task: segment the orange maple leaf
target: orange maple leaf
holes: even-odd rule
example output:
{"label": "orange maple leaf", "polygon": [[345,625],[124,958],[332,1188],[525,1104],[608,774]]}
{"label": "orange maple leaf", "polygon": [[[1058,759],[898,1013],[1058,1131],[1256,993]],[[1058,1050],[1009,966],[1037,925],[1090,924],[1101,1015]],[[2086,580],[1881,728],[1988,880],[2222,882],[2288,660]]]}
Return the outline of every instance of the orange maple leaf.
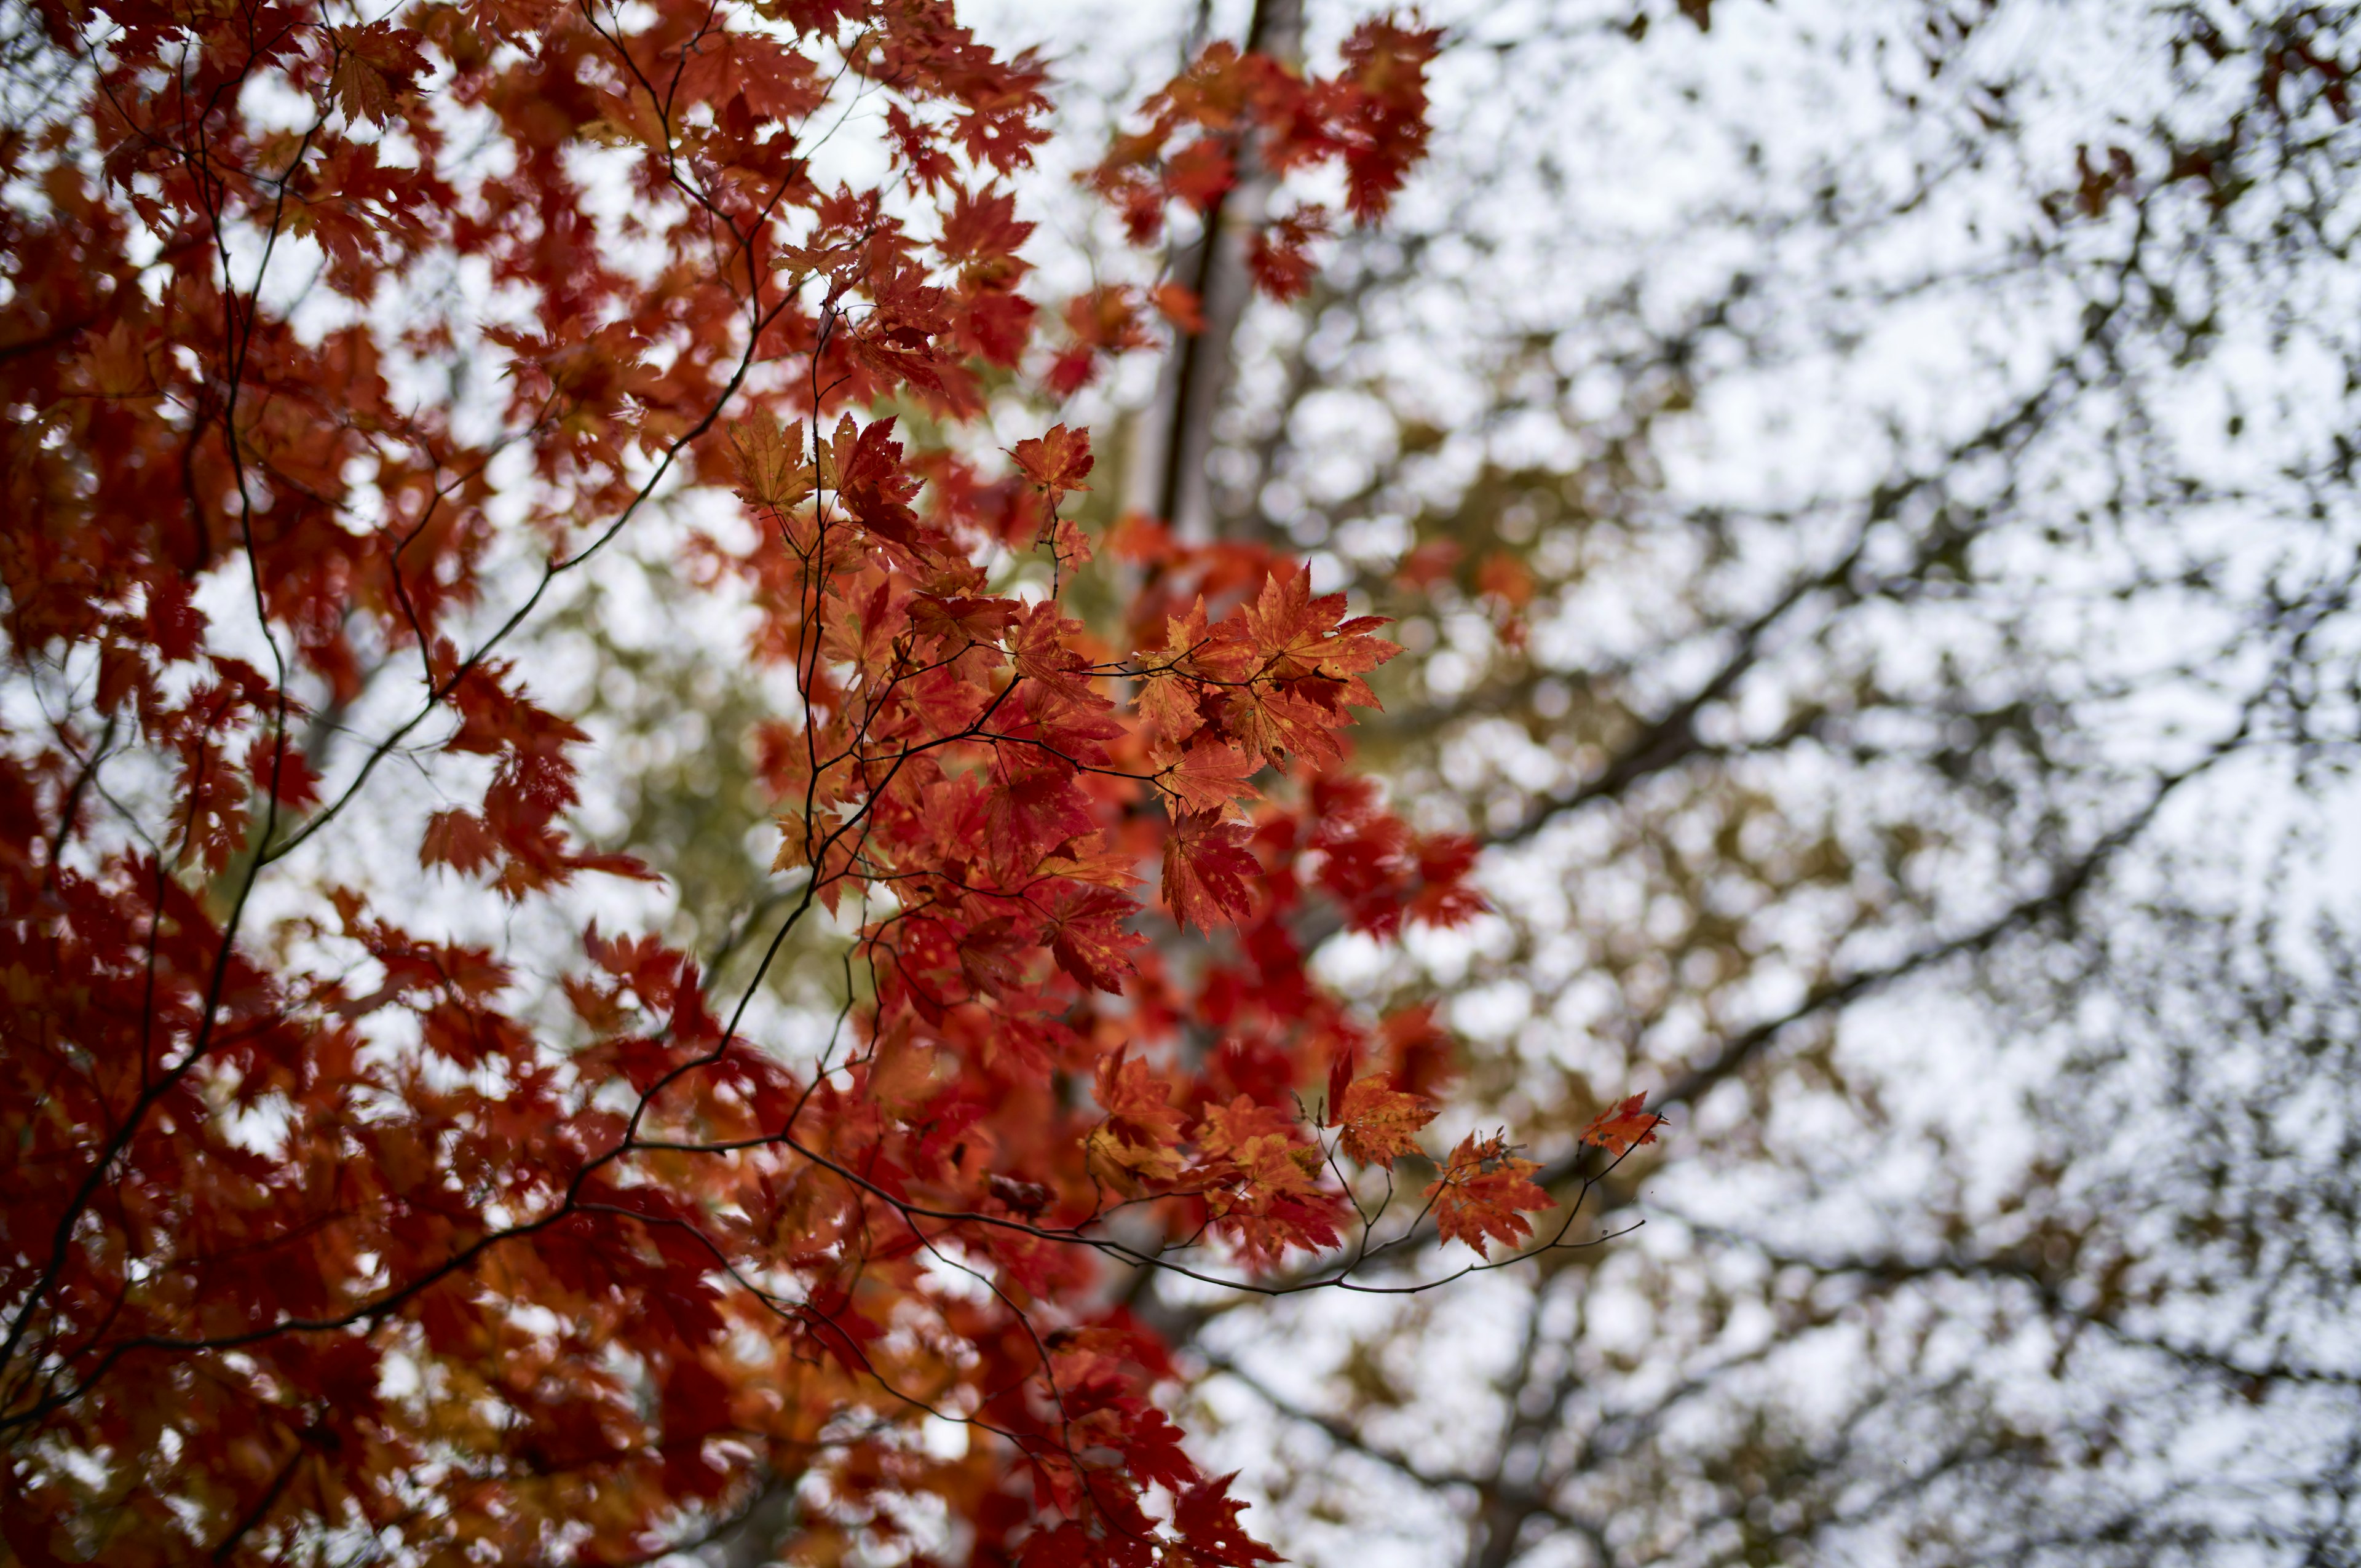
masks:
{"label": "orange maple leaf", "polygon": [[1209,811],[1226,814],[1232,811],[1235,799],[1257,799],[1259,794],[1246,782],[1262,765],[1259,760],[1242,753],[1233,747],[1216,743],[1195,747],[1159,774],[1159,784],[1170,792],[1180,810],[1186,812]]}
{"label": "orange maple leaf", "polygon": [[1522,1212],[1554,1208],[1554,1201],[1529,1179],[1540,1165],[1513,1155],[1502,1134],[1481,1139],[1471,1134],[1455,1147],[1442,1175],[1424,1190],[1423,1198],[1431,1203],[1443,1241],[1460,1240],[1488,1257],[1488,1240],[1495,1239],[1513,1247],[1531,1238],[1533,1230]]}
{"label": "orange maple leaf", "polygon": [[1337,677],[1368,670],[1400,654],[1400,646],[1372,634],[1388,620],[1375,616],[1346,617],[1347,599],[1340,593],[1313,596],[1308,568],[1282,566],[1269,573],[1257,598],[1243,609],[1244,630],[1260,658],[1271,666],[1271,673],[1281,679],[1313,673]]}
{"label": "orange maple leaf", "polygon": [[1204,327],[1201,299],[1195,291],[1178,282],[1168,281],[1154,289],[1152,298],[1159,311],[1180,332],[1191,334],[1203,333]]}
{"label": "orange maple leaf", "polygon": [[1580,1142],[1603,1148],[1618,1159],[1631,1149],[1656,1141],[1653,1128],[1665,1124],[1668,1118],[1643,1111],[1645,1092],[1631,1096],[1618,1106],[1600,1113],[1580,1134]]}
{"label": "orange maple leaf", "polygon": [[1108,1173],[1119,1178],[1127,1173],[1165,1182],[1180,1176],[1184,1165],[1180,1150],[1187,1120],[1186,1113],[1172,1103],[1172,1085],[1153,1076],[1146,1061],[1131,1058],[1127,1047],[1099,1058],[1093,1092],[1106,1117],[1088,1140],[1091,1154],[1115,1168]]}
{"label": "orange maple leaf", "polygon": [[1054,425],[1040,437],[1019,441],[1008,451],[1019,470],[1044,494],[1049,510],[1054,513],[1068,492],[1089,490],[1082,481],[1091,473],[1093,464],[1088,430],[1071,430],[1062,423]]}
{"label": "orange maple leaf", "polygon": [[1434,1118],[1438,1108],[1425,1096],[1398,1089],[1390,1072],[1378,1072],[1353,1081],[1345,1090],[1334,1113],[1343,1123],[1342,1147],[1347,1157],[1364,1165],[1389,1167],[1395,1158],[1420,1152],[1413,1135]]}
{"label": "orange maple leaf", "polygon": [[1160,740],[1177,746],[1203,728],[1205,722],[1193,685],[1171,674],[1159,674],[1143,680],[1134,707],[1143,726]]}
{"label": "orange maple leaf", "polygon": [[811,495],[817,475],[806,456],[803,427],[799,424],[783,425],[774,410],[763,406],[747,418],[730,422],[725,429],[741,483],[735,492],[751,504],[781,512],[794,509]]}

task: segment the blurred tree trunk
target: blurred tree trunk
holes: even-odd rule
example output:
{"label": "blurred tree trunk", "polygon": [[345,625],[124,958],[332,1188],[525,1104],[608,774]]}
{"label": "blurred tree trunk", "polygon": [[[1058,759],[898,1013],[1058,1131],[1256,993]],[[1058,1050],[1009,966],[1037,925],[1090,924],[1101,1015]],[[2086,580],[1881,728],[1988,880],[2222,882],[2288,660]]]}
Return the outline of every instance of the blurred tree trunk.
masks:
{"label": "blurred tree trunk", "polygon": [[[1187,543],[1202,543],[1218,532],[1208,466],[1215,446],[1214,428],[1234,373],[1237,335],[1254,293],[1246,256],[1251,236],[1265,215],[1276,184],[1255,153],[1255,135],[1248,131],[1240,150],[1238,181],[1217,197],[1204,217],[1200,235],[1174,256],[1171,275],[1199,300],[1202,331],[1179,333],[1163,365],[1154,401],[1137,422],[1137,443],[1127,466],[1128,504],[1169,524]],[[1295,66],[1302,61],[1303,0],[1257,0],[1244,47]]]}

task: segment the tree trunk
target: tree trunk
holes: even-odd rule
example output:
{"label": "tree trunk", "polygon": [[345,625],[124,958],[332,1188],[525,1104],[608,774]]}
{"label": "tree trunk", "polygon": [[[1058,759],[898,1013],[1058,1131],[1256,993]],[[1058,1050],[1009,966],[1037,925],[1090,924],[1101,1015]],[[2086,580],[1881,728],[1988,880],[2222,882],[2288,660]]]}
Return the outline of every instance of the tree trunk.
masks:
{"label": "tree trunk", "polygon": [[[1246,259],[1252,235],[1265,218],[1276,182],[1258,160],[1256,135],[1249,130],[1237,149],[1237,181],[1205,214],[1202,236],[1175,258],[1172,276],[1198,295],[1203,330],[1180,335],[1165,366],[1155,402],[1139,423],[1131,505],[1166,521],[1186,543],[1204,543],[1214,537],[1217,526],[1208,470],[1215,419],[1234,371],[1235,336],[1253,292]],[[1257,0],[1246,42],[1247,50],[1268,54],[1291,66],[1300,65],[1302,52],[1302,0]]]}

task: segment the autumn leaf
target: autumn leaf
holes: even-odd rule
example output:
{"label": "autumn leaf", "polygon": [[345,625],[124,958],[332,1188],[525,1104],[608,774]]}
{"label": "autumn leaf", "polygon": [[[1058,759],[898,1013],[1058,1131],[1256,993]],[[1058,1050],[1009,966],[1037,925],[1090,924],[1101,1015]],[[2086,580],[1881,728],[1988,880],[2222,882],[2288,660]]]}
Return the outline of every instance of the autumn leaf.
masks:
{"label": "autumn leaf", "polygon": [[447,865],[465,875],[491,863],[497,857],[498,844],[490,829],[478,815],[460,808],[435,813],[430,820],[418,856],[423,866]]}
{"label": "autumn leaf", "polygon": [[779,512],[790,511],[812,495],[816,475],[805,455],[804,430],[800,423],[784,426],[774,410],[764,407],[728,426],[728,435],[741,480],[737,493],[751,504]]}
{"label": "autumn leaf", "polygon": [[1035,865],[1045,851],[1095,828],[1086,798],[1075,784],[1076,768],[1062,758],[1030,747],[1002,747],[1000,774],[987,798],[987,842],[993,854],[1009,867]]}
{"label": "autumn leaf", "polygon": [[1072,518],[1058,517],[1047,533],[1049,545],[1063,570],[1071,570],[1088,564],[1094,558],[1095,551],[1081,524]]}
{"label": "autumn leaf", "polygon": [[[1367,224],[1382,216],[1423,154],[1428,132],[1425,70],[1441,49],[1442,29],[1405,27],[1392,15],[1369,17],[1356,26],[1342,46],[1343,82],[1351,90],[1342,107],[1348,208],[1356,222]],[[1710,0],[1686,0],[1701,5]]]}
{"label": "autumn leaf", "polygon": [[873,1046],[864,1085],[869,1095],[897,1118],[904,1118],[935,1091],[938,1063],[930,1051],[914,1041],[906,1022]]}
{"label": "autumn leaf", "polygon": [[1054,959],[1063,970],[1086,986],[1119,995],[1125,975],[1135,970],[1130,952],[1145,944],[1145,938],[1126,928],[1126,923],[1139,908],[1130,898],[1104,888],[1093,888],[1069,894],[1044,922]]}
{"label": "autumn leaf", "polygon": [[1025,954],[1033,945],[1011,916],[1002,916],[968,923],[958,931],[955,947],[958,965],[972,996],[980,998],[992,997],[1022,982],[1026,973]]}
{"label": "autumn leaf", "polygon": [[1187,1172],[1188,1179],[1202,1195],[1217,1233],[1235,1246],[1243,1263],[1257,1271],[1276,1265],[1290,1248],[1314,1251],[1337,1245],[1341,1201],[1334,1190],[1322,1188],[1323,1150],[1302,1135],[1292,1115],[1239,1094],[1225,1104],[1210,1104],[1195,1134],[1200,1156]]}
{"label": "autumn leaf", "polygon": [[1090,1568],[1101,1559],[1097,1543],[1079,1521],[1068,1519],[1051,1528],[1037,1529],[1027,1541],[1016,1568]]}
{"label": "autumn leaf", "polygon": [[425,63],[417,49],[418,35],[383,21],[335,30],[336,56],[329,86],[342,110],[351,119],[382,126],[396,116],[399,101],[412,92],[415,76]]}
{"label": "autumn leaf", "polygon": [[1167,281],[1155,288],[1152,297],[1159,312],[1180,332],[1192,334],[1203,333],[1204,327],[1202,302],[1195,291],[1178,282]]}
{"label": "autumn leaf", "polygon": [[1390,1073],[1379,1072],[1358,1079],[1347,1086],[1336,1113],[1342,1126],[1341,1146],[1345,1156],[1362,1164],[1390,1167],[1396,1157],[1420,1153],[1414,1135],[1436,1116],[1439,1108],[1425,1096],[1400,1090]]}
{"label": "autumn leaf", "polygon": [[832,1280],[814,1291],[796,1314],[805,1330],[846,1373],[859,1377],[871,1370],[865,1345],[882,1337],[884,1332],[853,1306],[851,1295],[840,1283]]}
{"label": "autumn leaf", "polygon": [[1319,1168],[1319,1149],[1295,1136],[1296,1121],[1287,1112],[1240,1094],[1227,1103],[1210,1105],[1195,1135],[1203,1158],[1210,1162],[1232,1161],[1249,1166],[1255,1163],[1265,1145],[1284,1151],[1293,1174],[1279,1179],[1290,1190],[1307,1190]]}
{"label": "autumn leaf", "polygon": [[1358,1060],[1358,1042],[1349,1035],[1337,1040],[1332,1047],[1329,1066],[1322,1126],[1334,1126],[1340,1124],[1345,1096],[1356,1079]]}
{"label": "autumn leaf", "polygon": [[1346,615],[1347,602],[1343,594],[1313,595],[1308,567],[1278,568],[1268,576],[1258,595],[1243,609],[1244,629],[1255,653],[1276,678],[1312,674],[1338,679],[1374,668],[1400,654],[1400,646],[1374,634],[1387,623],[1383,617]]}
{"label": "autumn leaf", "polygon": [[319,778],[294,745],[283,741],[275,746],[268,735],[258,737],[247,757],[247,767],[258,788],[275,796],[282,806],[300,811],[319,804]]}
{"label": "autumn leaf", "polygon": [[1203,597],[1200,594],[1186,611],[1166,618],[1159,647],[1165,656],[1162,661],[1152,661],[1171,669],[1186,669],[1188,673],[1202,674],[1207,673],[1185,663],[1208,641],[1209,626],[1207,609]]}
{"label": "autumn leaf", "polygon": [[1062,423],[1054,425],[1040,437],[1020,440],[1008,452],[1021,473],[1044,495],[1047,508],[1054,514],[1067,493],[1089,489],[1082,481],[1091,473],[1093,464],[1088,430],[1071,430]]}
{"label": "autumn leaf", "polygon": [[1211,810],[1182,815],[1172,823],[1163,860],[1163,894],[1177,920],[1210,932],[1215,926],[1241,920],[1251,909],[1250,882],[1259,875],[1260,865],[1246,849],[1248,829]]}
{"label": "autumn leaf", "polygon": [[[1224,723],[1246,748],[1277,766],[1284,766],[1290,755],[1320,762],[1341,761],[1341,750],[1329,732],[1350,722],[1338,705],[1319,703],[1314,696],[1318,676],[1283,685],[1260,681],[1226,692],[1221,707]],[[1341,694],[1341,685],[1326,683],[1332,694]]]}
{"label": "autumn leaf", "polygon": [[1097,708],[1112,706],[1089,689],[1087,662],[1072,649],[1069,641],[1082,630],[1081,623],[1062,616],[1054,603],[1045,601],[1030,608],[1019,617],[1010,651],[1019,674]]}
{"label": "autumn leaf", "polygon": [[1146,1060],[1133,1058],[1126,1047],[1101,1057],[1094,1076],[1094,1094],[1110,1124],[1128,1142],[1178,1145],[1186,1121],[1185,1113],[1172,1104],[1172,1085],[1155,1077]]}
{"label": "autumn leaf", "polygon": [[1455,1148],[1442,1174],[1423,1190],[1444,1242],[1461,1241],[1487,1257],[1488,1240],[1516,1247],[1532,1237],[1532,1229],[1523,1213],[1555,1207],[1554,1201],[1529,1179],[1540,1164],[1516,1157],[1501,1135],[1481,1139],[1472,1133]]}
{"label": "autumn leaf", "polygon": [[1227,148],[1214,138],[1200,138],[1182,148],[1166,161],[1163,181],[1168,193],[1204,213],[1235,184],[1235,164]]}
{"label": "autumn leaf", "polygon": [[1201,1562],[1221,1564],[1225,1568],[1254,1568],[1283,1560],[1247,1534],[1237,1518],[1246,1505],[1226,1496],[1235,1475],[1219,1476],[1180,1491],[1174,1502],[1174,1522],[1191,1555]]}
{"label": "autumn leaf", "polygon": [[1395,572],[1395,581],[1406,587],[1422,592],[1451,576],[1457,563],[1466,551],[1458,540],[1444,537],[1424,542],[1403,556]]}
{"label": "autumn leaf", "polygon": [[1027,1219],[1035,1219],[1051,1203],[1055,1194],[1048,1188],[1038,1183],[1022,1180],[994,1173],[987,1178],[987,1190],[1012,1212]]}
{"label": "autumn leaf", "polygon": [[1601,1113],[1581,1133],[1579,1142],[1604,1149],[1612,1157],[1619,1158],[1632,1149],[1656,1141],[1654,1128],[1666,1123],[1667,1118],[1643,1111],[1645,1093],[1632,1095],[1619,1105]]}
{"label": "autumn leaf", "polygon": [[917,515],[906,503],[920,488],[903,467],[901,444],[891,439],[896,422],[891,415],[857,428],[849,413],[840,420],[818,471],[821,484],[833,490],[851,517],[873,534],[915,551],[930,552],[934,543],[921,534]]}
{"label": "autumn leaf", "polygon": [[1312,243],[1330,232],[1325,214],[1315,207],[1301,207],[1258,227],[1253,234],[1248,249],[1248,268],[1257,286],[1272,299],[1283,302],[1298,299],[1306,291],[1316,268],[1309,252]]}
{"label": "autumn leaf", "polygon": [[1235,813],[1235,801],[1258,798],[1258,793],[1246,781],[1260,769],[1261,762],[1219,743],[1194,747],[1157,775],[1159,785],[1170,792],[1180,812]]}
{"label": "autumn leaf", "polygon": [[1116,1179],[1140,1179],[1154,1182],[1168,1182],[1179,1178],[1185,1167],[1180,1148],[1187,1120],[1186,1113],[1172,1103],[1172,1086],[1154,1077],[1145,1061],[1132,1058],[1126,1048],[1100,1058],[1093,1091],[1105,1118],[1089,1137],[1089,1150],[1094,1164],[1102,1165]]}
{"label": "autumn leaf", "polygon": [[1478,565],[1476,576],[1476,586],[1478,592],[1497,598],[1511,610],[1521,610],[1532,602],[1535,592],[1535,583],[1530,569],[1520,557],[1509,552],[1497,550],[1488,554]]}
{"label": "autumn leaf", "polygon": [[1127,854],[1102,847],[1096,834],[1070,840],[1059,853],[1044,857],[1036,866],[1034,874],[1121,890],[1136,886],[1146,880],[1137,873],[1137,861]]}
{"label": "autumn leaf", "polygon": [[1206,723],[1193,685],[1169,672],[1142,678],[1135,706],[1139,720],[1154,739],[1169,746],[1177,746],[1197,733]]}

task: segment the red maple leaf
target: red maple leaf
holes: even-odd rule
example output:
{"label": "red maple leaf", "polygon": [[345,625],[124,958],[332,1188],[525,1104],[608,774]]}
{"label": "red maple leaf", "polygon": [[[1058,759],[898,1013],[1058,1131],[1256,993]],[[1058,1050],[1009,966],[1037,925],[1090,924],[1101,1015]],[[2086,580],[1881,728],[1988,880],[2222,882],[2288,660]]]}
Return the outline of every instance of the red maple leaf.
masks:
{"label": "red maple leaf", "polygon": [[1104,887],[1068,892],[1043,923],[1058,966],[1080,982],[1111,993],[1121,993],[1124,976],[1135,970],[1131,951],[1144,945],[1145,938],[1126,929],[1125,924],[1139,908],[1131,899]]}
{"label": "red maple leaf", "polygon": [[1087,676],[1088,662],[1070,646],[1070,640],[1083,630],[1081,623],[1062,616],[1054,602],[1044,600],[1022,612],[1009,650],[1019,674],[1071,696],[1104,707],[1112,705],[1090,690]]}
{"label": "red maple leaf", "polygon": [[856,428],[849,413],[841,418],[831,438],[829,462],[819,477],[834,489],[846,512],[870,532],[911,550],[930,551],[933,543],[922,535],[917,515],[907,504],[919,488],[916,479],[908,476],[902,462],[903,447],[891,438],[896,419],[890,415]]}
{"label": "red maple leaf", "polygon": [[1228,1487],[1235,1476],[1233,1473],[1183,1489],[1175,1499],[1173,1519],[1190,1554],[1196,1559],[1233,1568],[1258,1568],[1258,1564],[1279,1563],[1282,1559],[1246,1533],[1237,1516],[1246,1505],[1227,1497]]}
{"label": "red maple leaf", "polygon": [[1187,813],[1174,819],[1165,847],[1162,872],[1164,895],[1177,920],[1210,932],[1217,925],[1243,920],[1253,905],[1247,884],[1260,873],[1259,864],[1245,846],[1249,836],[1247,828],[1212,811]]}
{"label": "red maple leaf", "polygon": [[258,788],[276,796],[282,806],[301,810],[319,804],[319,778],[292,742],[282,741],[275,746],[269,735],[258,736],[247,756],[247,770]]}
{"label": "red maple leaf", "polygon": [[986,799],[986,822],[990,851],[1005,865],[1013,869],[1032,867],[1045,851],[1095,828],[1086,796],[1075,786],[1076,768],[1062,758],[1034,747],[1000,747],[1000,775]]}

